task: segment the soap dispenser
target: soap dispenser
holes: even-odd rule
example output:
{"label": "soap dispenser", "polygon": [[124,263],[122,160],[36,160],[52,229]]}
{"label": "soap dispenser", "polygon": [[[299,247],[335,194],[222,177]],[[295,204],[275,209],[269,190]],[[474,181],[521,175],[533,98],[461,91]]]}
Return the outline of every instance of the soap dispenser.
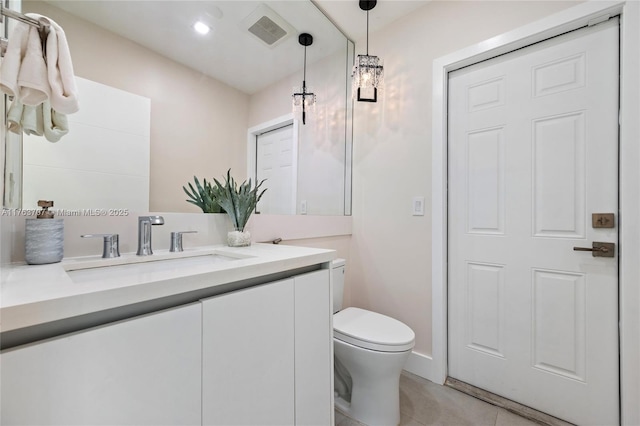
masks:
{"label": "soap dispenser", "polygon": [[37,205],[43,209],[38,212],[36,219],[26,219],[25,230],[25,259],[27,263],[31,265],[56,263],[61,261],[63,257],[64,227],[63,219],[58,219],[54,218],[54,213],[47,209],[54,206],[53,201],[39,200]]}

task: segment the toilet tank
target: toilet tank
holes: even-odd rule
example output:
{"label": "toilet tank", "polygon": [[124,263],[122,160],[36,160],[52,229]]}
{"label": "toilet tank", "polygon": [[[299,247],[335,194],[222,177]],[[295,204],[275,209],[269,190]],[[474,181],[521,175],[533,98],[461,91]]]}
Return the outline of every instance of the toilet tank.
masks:
{"label": "toilet tank", "polygon": [[336,259],[332,261],[332,279],[333,301],[333,314],[341,310],[343,302],[344,283],[345,263],[346,263],[344,259]]}

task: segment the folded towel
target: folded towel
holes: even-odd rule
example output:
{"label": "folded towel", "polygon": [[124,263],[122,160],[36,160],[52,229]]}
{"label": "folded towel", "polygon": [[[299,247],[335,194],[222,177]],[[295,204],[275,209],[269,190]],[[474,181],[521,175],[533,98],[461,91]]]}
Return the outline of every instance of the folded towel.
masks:
{"label": "folded towel", "polygon": [[17,22],[8,40],[6,52],[4,57],[0,64],[0,90],[10,96],[17,97],[20,91],[18,84],[18,77],[23,58],[27,50],[28,38],[31,26],[25,23]]}
{"label": "folded towel", "polygon": [[50,85],[48,81],[47,68],[47,64],[45,63],[39,31],[36,27],[30,27],[27,48],[21,64],[17,82],[20,89],[19,97],[21,102],[25,105],[37,106],[49,98],[50,94]]}
{"label": "folded towel", "polygon": [[51,104],[47,101],[45,101],[42,106],[43,115],[44,133],[45,138],[50,142],[56,142],[69,132],[68,121],[66,115],[59,112],[51,108]]}
{"label": "folded towel", "polygon": [[23,132],[28,135],[44,136],[44,130],[43,108],[42,104],[37,106],[32,106],[26,105],[23,107],[22,122],[21,121]]}
{"label": "folded towel", "polygon": [[68,120],[65,114],[59,113],[52,109],[49,101],[44,101],[41,105],[35,106],[24,105],[15,98],[7,114],[8,130],[14,133],[18,133],[23,132],[28,135],[44,136],[49,142],[56,142],[69,132]]}
{"label": "folded towel", "polygon": [[54,110],[64,114],[76,113],[79,109],[78,97],[70,51],[64,31],[56,22],[44,16],[32,13],[25,14],[49,26],[45,47],[46,51],[44,62],[46,66],[46,79],[43,81],[42,47],[39,37],[38,29],[25,23],[17,22],[9,38],[5,55],[0,65],[0,90],[10,96],[17,97],[26,105],[37,105],[48,97]]}
{"label": "folded towel", "polygon": [[28,135],[33,135],[42,136],[45,134],[44,129],[44,121],[42,105],[36,106],[25,106],[16,98],[14,98],[7,115],[7,126],[8,130],[14,133],[19,134],[23,132]]}
{"label": "folded towel", "polygon": [[50,28],[46,42],[46,61],[49,85],[51,89],[50,94],[50,100],[52,108],[58,112],[69,114],[77,112],[79,110],[77,90],[70,51],[64,31],[56,22],[51,19],[41,15],[35,14],[29,14],[30,16],[50,25]]}
{"label": "folded towel", "polygon": [[22,124],[23,106],[16,97],[14,99],[8,111],[7,116],[7,129],[13,133],[17,134],[21,134],[22,130]]}

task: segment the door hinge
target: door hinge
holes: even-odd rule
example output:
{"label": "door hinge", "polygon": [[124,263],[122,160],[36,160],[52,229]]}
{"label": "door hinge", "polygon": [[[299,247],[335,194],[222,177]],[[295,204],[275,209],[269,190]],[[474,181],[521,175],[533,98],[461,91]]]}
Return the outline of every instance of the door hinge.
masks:
{"label": "door hinge", "polygon": [[594,18],[588,21],[587,27],[588,26],[589,27],[594,26],[607,21],[611,18],[611,14],[606,14]]}

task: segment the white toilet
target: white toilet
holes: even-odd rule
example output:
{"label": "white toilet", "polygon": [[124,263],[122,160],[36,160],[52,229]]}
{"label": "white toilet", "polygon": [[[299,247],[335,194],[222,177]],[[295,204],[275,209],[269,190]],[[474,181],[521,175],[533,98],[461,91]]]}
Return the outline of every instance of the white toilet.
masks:
{"label": "white toilet", "polygon": [[345,260],[336,258],[332,263],[334,351],[335,404],[339,411],[358,421],[367,425],[397,425],[400,421],[399,396],[399,378],[405,363],[414,346],[415,336],[413,330],[403,323],[390,317],[365,310],[351,307],[341,310],[343,297]]}

